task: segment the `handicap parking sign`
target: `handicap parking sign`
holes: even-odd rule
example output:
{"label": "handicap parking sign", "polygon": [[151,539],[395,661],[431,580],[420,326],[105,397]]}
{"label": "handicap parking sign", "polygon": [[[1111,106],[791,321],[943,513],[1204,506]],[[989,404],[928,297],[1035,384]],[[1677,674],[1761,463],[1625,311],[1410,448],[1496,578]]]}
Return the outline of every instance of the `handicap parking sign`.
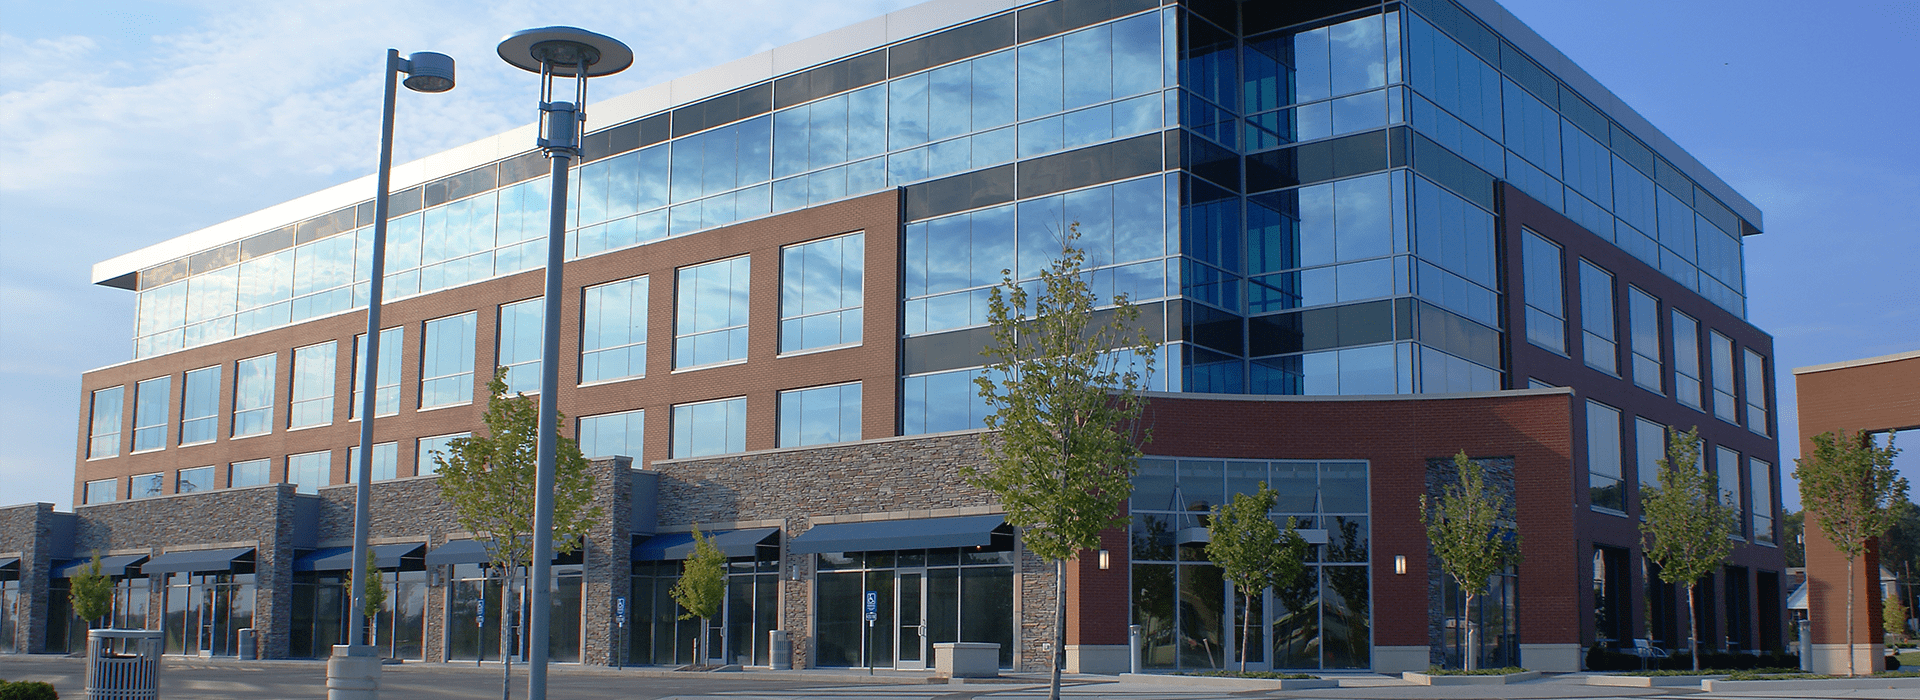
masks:
{"label": "handicap parking sign", "polygon": [[865,621],[872,622],[877,619],[878,603],[878,591],[865,591]]}

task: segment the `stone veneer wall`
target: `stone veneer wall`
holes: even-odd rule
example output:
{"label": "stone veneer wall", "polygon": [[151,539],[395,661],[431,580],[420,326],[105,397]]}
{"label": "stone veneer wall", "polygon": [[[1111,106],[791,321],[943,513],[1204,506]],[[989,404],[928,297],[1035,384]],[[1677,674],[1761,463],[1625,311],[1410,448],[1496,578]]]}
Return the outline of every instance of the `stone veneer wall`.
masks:
{"label": "stone veneer wall", "polygon": [[[1428,603],[1429,655],[1431,665],[1443,667],[1447,665],[1445,642],[1447,620],[1444,615],[1444,592],[1448,576],[1440,559],[1428,546]],[[1509,513],[1514,512],[1515,476],[1515,460],[1510,457],[1474,459],[1482,466],[1484,482],[1504,500]],[[1430,500],[1439,499],[1447,486],[1458,484],[1460,478],[1458,469],[1450,458],[1446,459],[1435,458],[1427,461],[1426,492]]]}
{"label": "stone veneer wall", "polygon": [[[369,542],[375,544],[416,541],[424,542],[429,550],[446,543],[461,531],[450,506],[440,498],[438,476],[425,476],[373,482],[369,497]],[[355,487],[349,484],[321,488],[315,546],[350,546],[353,534]],[[443,661],[445,650],[443,640],[446,586],[429,586],[426,593],[423,650],[426,661]]]}
{"label": "stone veneer wall", "polygon": [[[871,519],[918,518],[996,511],[991,494],[966,484],[960,468],[985,463],[980,430],[927,436],[881,439],[852,444],[766,451],[707,458],[654,461],[651,468],[659,473],[659,519],[663,530],[683,529],[691,525],[726,527],[741,523],[781,523],[787,537],[799,536],[818,523]],[[1049,659],[1042,648],[1053,640],[1054,568],[1022,550],[1014,575],[1017,588],[1014,663],[1020,670],[1042,670]],[[795,669],[812,665],[811,586],[814,556],[787,553],[783,555],[782,572],[799,571],[798,581],[783,575],[781,620],[793,644]]]}
{"label": "stone veneer wall", "polygon": [[30,503],[0,509],[0,554],[19,557],[20,605],[13,646],[18,653],[37,653],[44,649],[47,624],[50,567],[54,556],[52,539],[53,521],[57,517],[50,503]]}

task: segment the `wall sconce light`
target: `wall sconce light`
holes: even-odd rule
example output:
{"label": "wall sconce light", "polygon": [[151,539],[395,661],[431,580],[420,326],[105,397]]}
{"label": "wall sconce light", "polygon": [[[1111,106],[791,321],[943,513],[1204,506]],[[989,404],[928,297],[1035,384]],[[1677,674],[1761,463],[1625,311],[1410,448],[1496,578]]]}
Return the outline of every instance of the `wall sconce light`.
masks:
{"label": "wall sconce light", "polygon": [[1098,552],[1098,566],[1100,570],[1109,570],[1110,566],[1110,554],[1108,550],[1101,548]]}
{"label": "wall sconce light", "polygon": [[445,585],[445,568],[441,566],[432,566],[427,568],[427,583],[430,588],[438,588]]}
{"label": "wall sconce light", "polygon": [[796,581],[801,581],[800,568],[798,564],[790,564],[789,569],[789,580]]}
{"label": "wall sconce light", "polygon": [[1405,555],[1396,555],[1394,559],[1394,570],[1396,575],[1405,575],[1407,572],[1407,561]]}

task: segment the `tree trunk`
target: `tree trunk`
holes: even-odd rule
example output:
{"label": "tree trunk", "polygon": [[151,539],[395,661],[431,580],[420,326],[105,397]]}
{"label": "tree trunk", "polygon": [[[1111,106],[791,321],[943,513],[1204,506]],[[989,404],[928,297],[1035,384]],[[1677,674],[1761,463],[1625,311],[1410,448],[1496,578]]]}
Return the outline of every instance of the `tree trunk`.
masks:
{"label": "tree trunk", "polygon": [[514,567],[507,567],[503,572],[502,617],[501,622],[501,656],[503,664],[502,689],[502,700],[510,700],[511,678],[511,657],[514,650],[512,630],[514,629]]}
{"label": "tree trunk", "polygon": [[1698,633],[1699,627],[1697,618],[1698,614],[1696,595],[1697,580],[1688,585],[1687,592],[1688,604],[1689,644],[1690,654],[1694,671],[1699,671],[1701,667]]}
{"label": "tree trunk", "polygon": [[1065,661],[1066,624],[1065,591],[1064,582],[1066,570],[1066,560],[1056,561],[1056,589],[1055,612],[1056,632],[1048,700],[1059,700],[1061,696],[1061,676]]}
{"label": "tree trunk", "polygon": [[1244,676],[1246,669],[1248,644],[1250,633],[1251,594],[1243,592],[1243,597],[1245,604],[1242,613],[1242,637],[1240,645],[1240,671]]}
{"label": "tree trunk", "polygon": [[1479,650],[1478,637],[1474,623],[1473,606],[1477,597],[1476,593],[1470,591],[1466,593],[1461,616],[1465,642],[1463,648],[1463,669],[1467,671],[1478,671],[1478,658]]}
{"label": "tree trunk", "polygon": [[1847,561],[1848,578],[1847,591],[1848,595],[1847,602],[1846,646],[1848,661],[1848,676],[1858,675],[1855,665],[1854,633],[1855,575],[1854,559],[1849,557]]}

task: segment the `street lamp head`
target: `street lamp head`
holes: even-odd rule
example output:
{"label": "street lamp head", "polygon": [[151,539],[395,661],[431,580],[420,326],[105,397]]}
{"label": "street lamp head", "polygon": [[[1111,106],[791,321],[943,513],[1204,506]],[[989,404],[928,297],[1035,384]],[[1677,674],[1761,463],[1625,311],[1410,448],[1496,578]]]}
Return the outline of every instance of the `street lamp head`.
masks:
{"label": "street lamp head", "polygon": [[409,55],[407,70],[408,76],[402,83],[409,89],[424,93],[436,93],[448,91],[455,86],[455,62],[450,56],[434,52],[417,52]]}
{"label": "street lamp head", "polygon": [[598,77],[617,73],[629,67],[633,61],[632,49],[616,39],[574,27],[546,27],[519,31],[505,37],[498,46],[498,54],[509,64],[531,72],[540,73],[544,67],[552,75],[562,77],[583,77],[576,73],[584,65],[584,77]]}

